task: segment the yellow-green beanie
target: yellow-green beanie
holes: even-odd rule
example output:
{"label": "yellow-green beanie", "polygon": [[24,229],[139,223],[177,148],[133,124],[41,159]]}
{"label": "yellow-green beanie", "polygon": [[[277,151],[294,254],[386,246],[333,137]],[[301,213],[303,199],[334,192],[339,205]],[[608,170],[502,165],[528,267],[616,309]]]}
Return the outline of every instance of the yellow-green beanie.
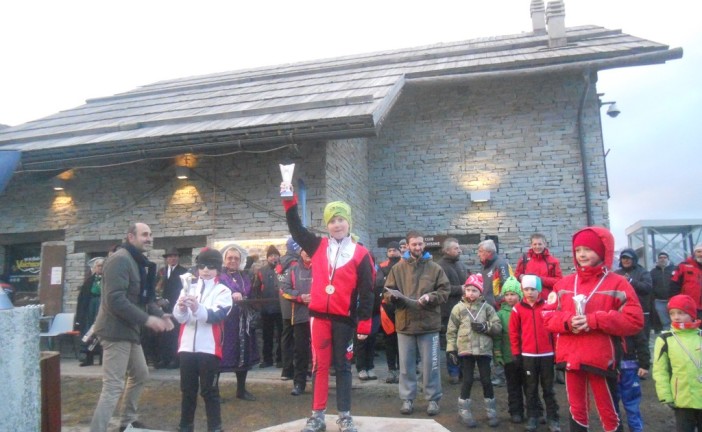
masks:
{"label": "yellow-green beanie", "polygon": [[520,300],[524,299],[523,298],[523,294],[520,283],[514,276],[510,276],[503,285],[501,293],[503,296],[508,292],[513,292],[517,294]]}
{"label": "yellow-green beanie", "polygon": [[329,224],[330,220],[335,216],[339,216],[347,220],[351,228],[351,224],[352,226],[351,208],[346,202],[340,201],[334,201],[327,204],[324,210],[323,216],[325,225]]}

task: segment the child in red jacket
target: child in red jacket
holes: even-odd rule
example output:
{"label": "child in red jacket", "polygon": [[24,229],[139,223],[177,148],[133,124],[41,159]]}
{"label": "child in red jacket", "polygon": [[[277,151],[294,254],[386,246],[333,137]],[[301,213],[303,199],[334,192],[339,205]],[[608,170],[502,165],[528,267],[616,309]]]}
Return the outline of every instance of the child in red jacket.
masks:
{"label": "child in red jacket", "polygon": [[544,327],[542,315],[553,313],[544,309],[545,301],[541,298],[542,282],[540,277],[533,275],[522,275],[521,285],[524,297],[522,301],[515,304],[510,318],[509,327],[512,354],[517,362],[521,362],[525,375],[525,387],[528,420],[525,431],[536,431],[539,423],[540,411],[538,386],[541,385],[547,413],[549,432],[560,432],[558,407],[553,386],[554,382],[554,354],[551,333]]}
{"label": "child in red jacket", "polygon": [[599,227],[587,227],[573,234],[573,249],[576,272],[563,278],[554,288],[556,302],[554,311],[544,317],[547,329],[558,334],[556,350],[556,362],[565,365],[567,392],[571,415],[570,431],[588,431],[588,411],[589,391],[591,389],[604,431],[616,431],[620,422],[613,403],[617,382],[617,363],[616,348],[622,337],[637,334],[643,327],[643,311],[634,290],[624,277],[610,271],[613,260],[614,242],[613,236],[607,229]]}

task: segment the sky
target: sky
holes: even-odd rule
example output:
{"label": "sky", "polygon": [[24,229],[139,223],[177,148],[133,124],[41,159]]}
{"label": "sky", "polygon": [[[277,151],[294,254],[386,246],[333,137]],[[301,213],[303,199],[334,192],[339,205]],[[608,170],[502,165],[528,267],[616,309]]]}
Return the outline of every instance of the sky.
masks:
{"label": "sky", "polygon": [[[0,124],[14,126],[84,104],[86,99],[112,95],[162,80],[272,65],[532,31],[528,0],[397,1],[393,0],[323,1],[211,1],[150,0],[94,1],[27,0],[6,2],[0,7],[0,39],[3,43],[0,67]],[[662,65],[628,68],[601,72],[596,87],[606,101],[615,100],[622,113],[615,120],[605,115],[606,107],[601,110],[610,189],[610,224],[619,248],[626,246],[625,229],[642,219],[702,219],[702,189],[692,184],[696,169],[702,168],[701,122],[702,92],[699,77],[702,71],[702,27],[698,24],[698,0],[565,0],[566,26],[593,24],[684,49],[683,58]]]}

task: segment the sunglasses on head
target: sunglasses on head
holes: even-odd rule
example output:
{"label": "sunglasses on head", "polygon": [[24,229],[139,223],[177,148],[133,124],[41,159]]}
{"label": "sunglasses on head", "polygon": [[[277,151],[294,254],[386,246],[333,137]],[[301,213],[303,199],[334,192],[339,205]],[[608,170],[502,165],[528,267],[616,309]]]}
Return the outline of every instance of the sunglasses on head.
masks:
{"label": "sunglasses on head", "polygon": [[214,265],[202,264],[198,264],[197,267],[200,270],[202,270],[206,268],[210,270],[217,270],[218,268],[218,266]]}

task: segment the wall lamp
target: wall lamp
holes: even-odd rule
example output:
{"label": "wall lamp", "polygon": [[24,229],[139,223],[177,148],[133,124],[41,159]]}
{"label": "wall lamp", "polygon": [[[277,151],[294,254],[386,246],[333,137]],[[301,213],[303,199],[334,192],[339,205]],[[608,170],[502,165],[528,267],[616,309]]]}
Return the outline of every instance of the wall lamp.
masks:
{"label": "wall lamp", "polygon": [[491,198],[489,190],[479,190],[477,191],[471,191],[470,194],[470,198],[471,202],[476,202],[474,203],[483,202],[488,202]]}
{"label": "wall lamp", "polygon": [[606,112],[607,115],[613,118],[616,118],[621,112],[614,101],[609,101],[607,102],[600,102],[600,107],[601,107],[605,105],[609,105],[609,107]]}
{"label": "wall lamp", "polygon": [[188,179],[190,175],[190,169],[186,166],[176,166],[176,177],[179,179]]}
{"label": "wall lamp", "polygon": [[53,179],[52,177],[52,188],[56,191],[61,191],[65,189],[65,180],[62,179],[58,177],[54,177]]}

